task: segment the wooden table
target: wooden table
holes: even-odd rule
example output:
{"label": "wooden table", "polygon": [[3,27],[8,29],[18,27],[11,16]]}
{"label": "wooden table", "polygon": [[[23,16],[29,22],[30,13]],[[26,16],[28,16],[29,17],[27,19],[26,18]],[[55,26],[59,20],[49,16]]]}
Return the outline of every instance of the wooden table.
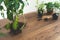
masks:
{"label": "wooden table", "polygon": [[[55,20],[48,20],[47,22],[43,20],[38,21],[37,17],[37,13],[36,12],[32,12],[28,14],[26,14],[24,15],[26,19],[26,23],[27,23],[25,28],[23,29],[21,34],[14,36],[9,35],[5,37],[0,37],[0,40],[60,40],[60,15],[58,19],[59,20],[53,21]],[[19,21],[21,21],[24,19],[19,17],[20,18]],[[21,19],[22,20],[20,20],[20,19]],[[2,21],[1,22],[2,24]]]}

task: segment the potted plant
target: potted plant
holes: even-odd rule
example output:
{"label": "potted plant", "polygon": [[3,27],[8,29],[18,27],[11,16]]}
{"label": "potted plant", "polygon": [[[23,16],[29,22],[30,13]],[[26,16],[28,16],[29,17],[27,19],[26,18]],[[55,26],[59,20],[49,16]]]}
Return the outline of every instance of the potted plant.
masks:
{"label": "potted plant", "polygon": [[54,20],[58,19],[58,15],[57,14],[59,13],[53,13],[53,11],[55,8],[60,9],[60,3],[56,2],[52,3],[53,2],[47,2],[49,3],[45,3],[47,11],[48,16],[49,15],[54,14],[52,16]]}
{"label": "potted plant", "polygon": [[[55,12],[52,16],[53,20],[57,20],[58,18],[59,13],[57,13]],[[54,8],[56,9],[60,9],[60,3],[56,2],[54,4]]]}
{"label": "potted plant", "polygon": [[43,4],[39,4],[38,7],[38,16],[39,20],[41,20],[43,15],[43,10],[45,9],[43,9],[45,5],[42,3]]}
{"label": "potted plant", "polygon": [[[15,34],[17,34],[21,32],[23,27],[24,27],[24,23],[18,21],[19,19],[19,14],[23,14],[23,9],[25,4],[24,3],[22,0],[0,0],[0,10],[4,10],[2,5],[1,4],[3,1],[5,5],[6,9],[7,8],[6,12],[7,10],[7,20],[8,18],[11,22],[12,23],[7,23],[5,27],[6,29],[10,29],[10,33],[14,35]],[[1,14],[4,15],[4,14],[5,13]]]}
{"label": "potted plant", "polygon": [[38,16],[38,20],[41,20],[43,15],[43,10],[45,9],[43,9],[45,5],[43,2],[40,4],[39,5],[38,0],[36,0],[37,6],[37,10]]}
{"label": "potted plant", "polygon": [[49,15],[53,13],[53,9],[54,5],[52,2],[47,2],[49,3],[45,3],[47,11],[48,16]]}

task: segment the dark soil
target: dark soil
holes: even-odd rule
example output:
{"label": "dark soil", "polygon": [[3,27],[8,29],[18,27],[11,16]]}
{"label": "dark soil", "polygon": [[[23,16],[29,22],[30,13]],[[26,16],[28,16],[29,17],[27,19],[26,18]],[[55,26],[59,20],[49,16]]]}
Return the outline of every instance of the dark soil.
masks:
{"label": "dark soil", "polygon": [[16,35],[22,32],[22,30],[20,28],[25,24],[21,22],[18,22],[18,26],[16,30],[13,29],[12,24],[14,23],[11,23],[10,32],[9,33],[13,35]]}
{"label": "dark soil", "polygon": [[53,13],[53,9],[49,9],[51,10],[47,10],[47,15],[51,15]]}

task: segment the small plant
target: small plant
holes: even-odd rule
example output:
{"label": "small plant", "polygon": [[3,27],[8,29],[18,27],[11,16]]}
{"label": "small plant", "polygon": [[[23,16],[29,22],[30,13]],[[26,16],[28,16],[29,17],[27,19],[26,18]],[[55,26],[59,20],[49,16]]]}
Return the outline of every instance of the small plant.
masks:
{"label": "small plant", "polygon": [[45,9],[43,9],[45,5],[43,4],[45,3],[42,3],[38,5],[38,11],[39,9],[42,14],[43,12],[43,10]]}
{"label": "small plant", "polygon": [[53,2],[47,2],[49,3],[45,3],[47,11],[47,14],[50,14],[48,15],[52,14],[52,18],[53,20],[57,20],[58,19],[58,15],[57,14],[59,13],[53,13],[53,11],[55,8],[60,9],[60,3],[56,2],[52,3]]}
{"label": "small plant", "polygon": [[38,18],[38,20],[41,20],[43,15],[43,12],[45,5],[42,1],[41,5],[39,2],[38,4],[38,0],[36,0],[37,6]]}
{"label": "small plant", "polygon": [[40,4],[38,6],[38,15],[39,21],[41,19],[43,15],[43,10],[45,9],[43,9],[45,5],[44,4],[44,3]]}
{"label": "small plant", "polygon": [[60,4],[58,2],[52,3],[54,2],[47,2],[49,3],[45,3],[47,11],[47,14],[52,14],[53,12],[54,7],[55,8],[59,8],[58,9],[60,8]]}
{"label": "small plant", "polygon": [[53,9],[54,5],[52,2],[47,2],[49,3],[45,3],[47,11],[47,14],[52,14],[53,13]]}
{"label": "small plant", "polygon": [[[19,21],[19,16],[17,15],[22,14],[23,14],[23,9],[25,5],[23,1],[21,0],[0,0],[0,11],[5,9],[3,7],[1,4],[3,1],[4,3],[4,4],[7,10],[6,9],[7,13],[6,12],[7,16],[7,20],[8,18],[11,22],[12,20],[12,23],[8,23],[6,26],[7,29],[10,29],[10,33],[11,32],[14,34],[16,34],[20,32],[22,27],[23,27],[24,23],[19,22],[18,19]],[[1,14],[4,15],[4,14],[5,13]]]}
{"label": "small plant", "polygon": [[56,2],[54,3],[54,7],[60,9],[60,3]]}
{"label": "small plant", "polygon": [[45,3],[47,9],[53,9],[54,4],[51,2],[47,2],[49,3]]}
{"label": "small plant", "polygon": [[[59,13],[54,13],[52,16],[53,20],[57,20],[59,15]],[[55,2],[54,5],[55,10],[56,8],[59,9],[60,9],[60,3],[59,2]]]}

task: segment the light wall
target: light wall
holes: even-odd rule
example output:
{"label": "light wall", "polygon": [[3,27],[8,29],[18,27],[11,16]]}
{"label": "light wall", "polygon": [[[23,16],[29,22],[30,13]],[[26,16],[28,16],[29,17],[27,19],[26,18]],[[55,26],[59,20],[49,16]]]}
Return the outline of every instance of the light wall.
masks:
{"label": "light wall", "polygon": [[[24,13],[35,11],[37,10],[36,5],[36,0],[28,0],[29,4],[30,5],[26,5],[24,9]],[[45,2],[43,3],[52,2],[56,2],[56,1],[60,2],[59,0],[38,0],[39,3]]]}

